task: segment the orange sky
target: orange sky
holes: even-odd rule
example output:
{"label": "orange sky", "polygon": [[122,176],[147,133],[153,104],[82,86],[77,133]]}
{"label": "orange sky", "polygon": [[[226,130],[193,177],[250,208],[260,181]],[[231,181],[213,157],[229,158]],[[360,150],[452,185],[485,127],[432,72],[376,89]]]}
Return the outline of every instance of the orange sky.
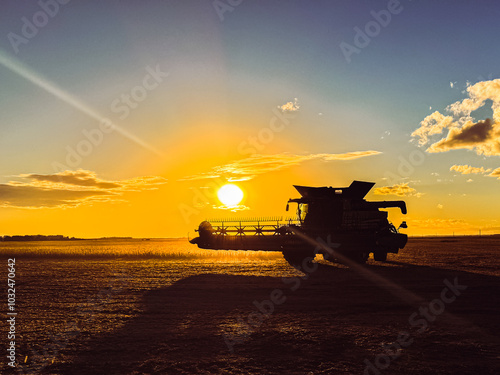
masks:
{"label": "orange sky", "polygon": [[[488,35],[496,33],[495,13],[469,2],[456,3],[452,19],[447,4],[410,1],[367,46],[346,55],[345,45],[355,46],[354,28],[371,20],[372,2],[325,2],[307,7],[278,1],[263,5],[248,1],[220,15],[209,2],[149,2],[147,7],[139,2],[118,2],[71,2],[39,32],[21,43],[11,33],[22,35],[21,19],[41,11],[37,2],[14,2],[6,7],[0,28],[7,37],[0,40],[0,235],[31,234],[60,234],[79,237],[119,236],[152,237],[188,236],[206,218],[233,215],[254,217],[284,215],[287,199],[299,196],[292,185],[346,187],[354,180],[376,182],[367,200],[405,200],[409,209],[406,218],[392,208],[389,217],[397,227],[404,218],[408,223],[407,234],[468,234],[500,232],[500,162],[500,74]],[[241,187],[245,195],[237,213],[223,208],[217,198],[217,189],[229,181]],[[469,25],[472,13],[478,17],[477,27],[467,27],[467,37],[460,37],[463,24]]]}

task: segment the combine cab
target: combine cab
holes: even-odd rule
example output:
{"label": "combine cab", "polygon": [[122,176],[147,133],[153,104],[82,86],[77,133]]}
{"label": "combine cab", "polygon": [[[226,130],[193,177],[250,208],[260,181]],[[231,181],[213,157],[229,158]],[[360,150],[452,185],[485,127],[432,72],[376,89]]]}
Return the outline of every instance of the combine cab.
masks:
{"label": "combine cab", "polygon": [[[290,203],[297,203],[297,217],[292,219],[274,218],[265,218],[202,221],[198,229],[199,236],[190,241],[204,249],[281,251],[288,262],[299,269],[305,258],[314,258],[316,253],[323,253],[320,249],[305,239],[304,235],[314,240],[320,240],[326,243],[335,243],[335,252],[360,263],[364,263],[372,252],[376,261],[385,261],[388,253],[396,253],[406,245],[408,235],[400,233],[388,220],[388,212],[378,210],[382,208],[398,207],[406,215],[406,205],[404,201],[386,201],[368,202],[363,198],[375,184],[370,182],[354,181],[348,188],[294,186],[302,197],[288,200],[287,211]],[[331,254],[324,254],[325,259],[332,260]],[[407,228],[404,221],[399,228]]]}

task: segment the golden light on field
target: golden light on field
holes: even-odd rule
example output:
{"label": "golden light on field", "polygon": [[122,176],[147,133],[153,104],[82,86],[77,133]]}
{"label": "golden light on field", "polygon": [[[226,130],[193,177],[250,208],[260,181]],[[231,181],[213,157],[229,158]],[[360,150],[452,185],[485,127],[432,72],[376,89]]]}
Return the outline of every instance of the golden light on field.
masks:
{"label": "golden light on field", "polygon": [[219,189],[217,193],[219,200],[225,205],[230,207],[235,206],[239,204],[243,198],[244,194],[242,190],[236,185],[232,184],[226,184]]}

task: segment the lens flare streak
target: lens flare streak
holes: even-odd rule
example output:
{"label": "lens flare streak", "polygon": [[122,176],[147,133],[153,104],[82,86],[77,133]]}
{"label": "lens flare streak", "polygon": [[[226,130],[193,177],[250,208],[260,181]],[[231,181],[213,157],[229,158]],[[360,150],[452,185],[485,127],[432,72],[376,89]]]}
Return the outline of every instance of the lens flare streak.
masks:
{"label": "lens flare streak", "polygon": [[[0,50],[0,62],[3,66],[59,99],[91,118],[96,120],[99,122],[109,122],[109,120],[91,108],[80,100],[34,72],[19,61],[14,59],[6,54],[4,51]],[[119,126],[114,123],[112,123],[114,129],[130,140],[160,157],[164,156],[161,152],[128,131]]]}

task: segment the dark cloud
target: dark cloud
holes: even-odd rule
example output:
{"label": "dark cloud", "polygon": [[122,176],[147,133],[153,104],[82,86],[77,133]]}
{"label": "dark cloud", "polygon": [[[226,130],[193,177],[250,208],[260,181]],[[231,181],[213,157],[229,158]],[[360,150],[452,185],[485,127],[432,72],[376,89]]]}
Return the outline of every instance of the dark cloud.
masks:
{"label": "dark cloud", "polygon": [[67,170],[66,174],[55,174],[51,175],[35,174],[31,174],[23,175],[23,177],[38,181],[45,181],[50,182],[67,184],[79,186],[94,187],[105,189],[119,188],[122,185],[112,182],[106,182],[99,180],[92,174],[85,171],[69,172],[69,174]]}
{"label": "dark cloud", "polygon": [[154,176],[138,177],[133,179],[118,181],[107,181],[98,178],[94,172],[83,170],[67,171],[48,175],[42,174],[25,174],[17,176],[25,181],[11,181],[5,184],[0,184],[0,207],[34,208],[52,208],[75,207],[80,205],[94,202],[113,201],[121,200],[120,196],[127,191],[140,191],[156,189],[160,185],[166,184],[167,180],[161,177]]}
{"label": "dark cloud", "polygon": [[108,200],[117,194],[108,191],[96,190],[86,190],[88,191],[74,190],[48,189],[40,187],[21,185],[0,184],[0,207],[7,207],[34,208],[57,207],[74,207],[83,203],[97,200],[101,201],[107,196]]}
{"label": "dark cloud", "polygon": [[489,145],[491,150],[495,153],[500,153],[500,138],[495,128],[495,123],[490,119],[485,119],[487,120],[468,124],[461,128],[452,128],[448,133],[447,137],[431,145],[429,149],[430,152],[441,152],[453,149],[457,149],[479,147]]}
{"label": "dark cloud", "polygon": [[496,169],[491,173],[487,175],[491,177],[495,177],[499,179],[500,179],[500,168],[498,168]]}

